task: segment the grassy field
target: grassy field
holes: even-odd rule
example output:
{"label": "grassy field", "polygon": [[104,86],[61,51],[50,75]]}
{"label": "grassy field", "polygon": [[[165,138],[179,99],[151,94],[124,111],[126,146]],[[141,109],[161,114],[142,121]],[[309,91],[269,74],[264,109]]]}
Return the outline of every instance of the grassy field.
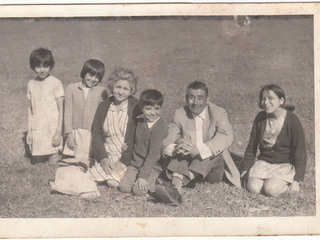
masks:
{"label": "grassy field", "polygon": [[[129,217],[236,217],[259,216],[313,216],[316,210],[315,185],[314,89],[313,38],[313,17],[302,16],[293,17],[256,17],[251,19],[251,25],[238,28],[232,23],[232,17],[148,18],[82,19],[0,19],[0,112],[0,218],[28,218]],[[296,104],[295,113],[299,116],[306,134],[308,158],[305,179],[301,186],[301,191],[296,197],[286,196],[277,199],[249,193],[243,189],[236,189],[223,182],[213,185],[205,183],[196,185],[195,189],[187,189],[183,191],[184,201],[181,206],[173,207],[144,198],[137,198],[99,185],[102,196],[92,202],[80,198],[50,193],[49,181],[54,179],[55,168],[46,164],[32,166],[25,144],[25,134],[27,127],[27,107],[26,88],[28,80],[34,76],[28,61],[31,51],[41,46],[45,46],[52,50],[57,63],[52,74],[62,80],[64,87],[72,82],[79,81],[79,76],[83,63],[90,58],[98,58],[106,64],[106,76],[117,66],[131,67],[140,78],[137,96],[146,88],[156,88],[164,93],[165,100],[163,114],[164,120],[169,121],[174,109],[184,104],[184,95],[187,84],[195,80],[205,81],[209,86],[211,100],[227,110],[230,121],[234,128],[234,141],[231,148],[236,163],[242,157],[247,144],[253,120],[259,109],[257,105],[259,91],[266,83],[277,83],[286,90],[288,103]]]}

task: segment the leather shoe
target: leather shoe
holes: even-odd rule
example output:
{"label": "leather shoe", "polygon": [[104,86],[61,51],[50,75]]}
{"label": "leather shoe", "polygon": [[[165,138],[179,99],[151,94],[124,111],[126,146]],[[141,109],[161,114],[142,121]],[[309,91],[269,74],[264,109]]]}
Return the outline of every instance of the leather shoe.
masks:
{"label": "leather shoe", "polygon": [[175,186],[171,184],[166,186],[167,185],[161,184],[157,184],[155,188],[155,191],[158,198],[162,201],[166,203],[175,204],[173,205],[178,205],[182,203],[182,197],[181,195]]}

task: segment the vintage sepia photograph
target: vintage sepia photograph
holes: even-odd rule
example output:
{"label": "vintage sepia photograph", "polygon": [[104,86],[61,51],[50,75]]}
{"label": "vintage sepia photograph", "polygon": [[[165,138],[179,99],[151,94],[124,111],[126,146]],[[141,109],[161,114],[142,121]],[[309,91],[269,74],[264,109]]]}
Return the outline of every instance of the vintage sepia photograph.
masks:
{"label": "vintage sepia photograph", "polygon": [[92,237],[276,235],[319,234],[316,195],[316,101],[316,65],[319,48],[317,28],[319,4],[128,4],[0,6],[0,135],[0,237]]}

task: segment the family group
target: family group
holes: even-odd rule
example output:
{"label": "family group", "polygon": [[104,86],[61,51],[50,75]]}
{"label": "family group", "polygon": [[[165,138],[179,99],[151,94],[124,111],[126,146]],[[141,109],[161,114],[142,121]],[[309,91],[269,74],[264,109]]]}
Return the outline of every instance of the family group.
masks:
{"label": "family group", "polygon": [[294,106],[286,104],[285,92],[278,85],[270,84],[261,89],[259,97],[259,107],[263,110],[257,114],[253,124],[250,139],[241,162],[236,166],[228,150],[233,140],[233,130],[225,110],[209,101],[209,93],[207,85],[200,81],[195,81],[186,86],[186,105],[176,110],[168,126],[160,116],[164,99],[162,93],[155,89],[146,89],[141,94],[139,100],[133,96],[137,90],[138,78],[132,70],[125,68],[116,68],[107,79],[109,95],[104,87],[99,85],[104,75],[105,67],[101,61],[93,59],[86,61],[80,74],[81,80],[67,86],[65,93],[61,81],[50,74],[54,64],[54,59],[50,50],[42,47],[33,51],[30,56],[30,66],[37,76],[28,82],[28,92],[29,106],[27,142],[30,146],[32,154],[31,164],[47,162],[59,165],[56,171],[55,180],[50,183],[53,191],[92,199],[101,195],[96,185],[101,184],[124,192],[142,196],[152,195],[165,203],[181,204],[183,188],[192,186],[201,181],[216,183],[224,179],[235,186],[246,188],[249,192],[260,193],[275,197],[287,192],[296,192],[300,190],[300,183],[304,177],[307,157],[304,132],[300,121],[293,112]]}

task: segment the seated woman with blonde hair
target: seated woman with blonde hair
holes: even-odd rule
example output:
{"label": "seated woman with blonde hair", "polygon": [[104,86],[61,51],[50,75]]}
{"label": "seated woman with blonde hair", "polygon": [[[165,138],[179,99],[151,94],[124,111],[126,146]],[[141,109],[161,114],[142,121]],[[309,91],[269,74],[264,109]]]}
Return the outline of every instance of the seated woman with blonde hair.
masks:
{"label": "seated woman with blonde hair", "polygon": [[[249,192],[256,193],[263,193],[269,196],[277,197],[286,192],[298,192],[300,189],[300,183],[304,177],[307,157],[304,132],[299,118],[293,113],[294,106],[285,104],[286,98],[283,89],[276,85],[270,84],[262,88],[260,92],[259,103],[259,107],[264,110],[259,112],[254,121],[248,145],[245,152],[244,158],[240,165],[241,176],[246,179],[246,187]],[[256,157],[258,148],[260,152]]]}
{"label": "seated woman with blonde hair", "polygon": [[119,184],[123,176],[132,157],[134,132],[136,124],[136,117],[141,114],[139,107],[139,101],[132,96],[136,91],[138,78],[132,70],[120,67],[115,69],[109,78],[107,83],[112,95],[109,99],[104,100],[98,107],[95,115],[92,127],[92,150],[93,156],[96,162],[90,170],[91,174],[97,182],[107,182],[108,187],[116,188]]}
{"label": "seated woman with blonde hair", "polygon": [[[89,151],[80,151],[86,153],[91,156],[84,157],[78,154],[75,158],[64,159],[56,173],[55,181],[50,183],[53,191],[65,194],[78,196],[89,199],[99,197],[100,193],[97,187],[97,183],[106,183],[111,187],[116,188],[123,176],[132,157],[133,141],[134,132],[136,123],[135,119],[141,112],[138,105],[139,101],[132,96],[136,91],[136,87],[138,78],[132,70],[124,68],[116,68],[108,80],[108,86],[113,96],[102,101],[98,106],[93,119],[91,135],[91,146],[86,149]],[[90,161],[90,167],[86,166]],[[91,161],[93,156],[95,160]]]}

